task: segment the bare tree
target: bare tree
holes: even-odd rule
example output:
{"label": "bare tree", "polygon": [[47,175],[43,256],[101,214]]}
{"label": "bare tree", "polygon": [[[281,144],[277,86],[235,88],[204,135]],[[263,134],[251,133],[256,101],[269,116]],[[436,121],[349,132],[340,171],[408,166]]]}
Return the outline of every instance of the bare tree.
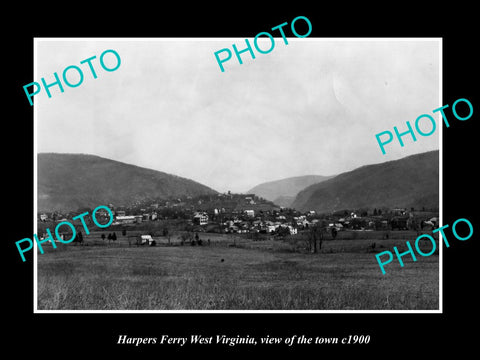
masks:
{"label": "bare tree", "polygon": [[314,253],[316,253],[321,249],[324,238],[324,228],[323,223],[319,222],[318,223],[309,227],[308,236],[309,245],[309,250],[313,252]]}
{"label": "bare tree", "polygon": [[76,232],[77,230],[77,235],[74,240],[75,243],[77,243],[77,242],[82,245],[83,245],[83,235],[81,231],[77,229]]}
{"label": "bare tree", "polygon": [[163,236],[167,238],[168,240],[168,244],[170,245],[171,234],[170,233],[168,228],[166,227],[164,227],[163,230]]}
{"label": "bare tree", "polygon": [[331,230],[331,234],[334,241],[337,235],[337,230],[334,226]]}
{"label": "bare tree", "polygon": [[181,235],[181,245],[185,245],[183,244],[187,241],[191,241],[192,242],[193,237],[192,233],[188,232],[183,232]]}

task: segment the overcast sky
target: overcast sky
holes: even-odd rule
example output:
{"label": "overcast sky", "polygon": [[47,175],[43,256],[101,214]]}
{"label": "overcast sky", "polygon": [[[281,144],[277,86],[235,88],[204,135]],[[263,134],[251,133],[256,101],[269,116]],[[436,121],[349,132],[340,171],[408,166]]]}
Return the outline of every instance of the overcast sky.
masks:
{"label": "overcast sky", "polygon": [[[409,155],[439,148],[439,129],[430,137],[418,137],[417,142],[407,139],[403,148],[396,142],[386,146],[387,155],[382,155],[374,134],[397,127],[406,130],[406,120],[414,124],[417,117],[440,106],[440,44],[437,39],[409,40],[381,39],[352,40],[311,38],[299,39],[289,38],[287,46],[277,37],[274,50],[265,56],[256,52],[256,59],[251,59],[248,53],[243,53],[244,64],[240,65],[234,56],[224,64],[226,72],[221,72],[213,52],[235,44],[242,50],[245,39],[133,39],[37,39],[36,82],[44,76],[47,83],[53,82],[53,71],[61,75],[65,66],[76,65],[84,69],[84,82],[77,88],[65,87],[64,93],[52,86],[52,98],[48,98],[44,91],[35,97],[37,116],[37,152],[87,153],[192,179],[219,191],[245,192],[259,183],[300,175],[334,175],[364,165],[402,158]],[[99,66],[100,53],[111,48],[119,53],[122,62],[118,70],[108,73]],[[81,61],[94,55],[98,56],[93,62],[98,78],[93,80],[87,64],[79,65]],[[110,53],[104,58],[110,67],[116,63]],[[71,71],[71,83],[76,79]],[[425,123],[424,132],[431,129]],[[267,49],[268,43],[259,46]]]}

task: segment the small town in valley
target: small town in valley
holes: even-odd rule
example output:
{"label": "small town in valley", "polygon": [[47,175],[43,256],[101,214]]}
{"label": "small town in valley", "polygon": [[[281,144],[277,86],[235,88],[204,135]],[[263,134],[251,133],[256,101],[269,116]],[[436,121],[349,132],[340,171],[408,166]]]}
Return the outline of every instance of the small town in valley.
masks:
{"label": "small town in valley", "polygon": [[[384,236],[388,239],[388,231],[407,230],[428,231],[438,227],[438,212],[434,209],[395,208],[353,209],[345,209],[325,214],[312,210],[301,212],[294,209],[279,206],[254,194],[236,194],[227,192],[222,194],[179,198],[166,201],[141,201],[125,206],[108,205],[114,217],[113,223],[105,232],[116,230],[125,233],[133,230],[142,244],[157,244],[154,238],[176,234],[192,234],[182,238],[194,242],[202,233],[231,234],[247,234],[254,238],[265,236],[283,238],[287,236],[293,237],[314,227],[320,227],[327,237],[334,238],[343,231],[385,231]],[[84,208],[74,212],[42,212],[38,214],[39,226],[64,221],[69,221],[80,213],[92,209]],[[108,220],[109,214],[104,209],[96,213],[97,218]]]}

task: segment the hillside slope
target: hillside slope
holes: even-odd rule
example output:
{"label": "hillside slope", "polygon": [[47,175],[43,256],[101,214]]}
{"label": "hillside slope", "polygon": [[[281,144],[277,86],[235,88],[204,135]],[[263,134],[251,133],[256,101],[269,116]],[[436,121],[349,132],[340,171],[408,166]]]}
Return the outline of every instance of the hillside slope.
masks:
{"label": "hillside slope", "polygon": [[325,181],[308,187],[299,193],[292,204],[293,208],[302,211],[314,210],[318,212],[328,212],[349,209],[388,207],[417,208],[439,208],[439,151],[432,151],[406,157],[398,160],[377,164],[364,166],[349,172],[344,173]]}
{"label": "hillside slope", "polygon": [[195,181],[169,174],[91,155],[75,154],[40,153],[38,157],[38,211],[69,210],[75,210],[82,207],[94,207],[111,203],[117,206],[128,205],[136,201],[152,198],[165,198],[187,195],[194,196],[206,194],[213,194],[217,192]]}
{"label": "hillside slope", "polygon": [[326,180],[333,176],[307,175],[305,176],[300,176],[262,183],[249,190],[248,193],[252,193],[273,202],[278,205],[283,206],[290,206],[298,192],[309,186]]}

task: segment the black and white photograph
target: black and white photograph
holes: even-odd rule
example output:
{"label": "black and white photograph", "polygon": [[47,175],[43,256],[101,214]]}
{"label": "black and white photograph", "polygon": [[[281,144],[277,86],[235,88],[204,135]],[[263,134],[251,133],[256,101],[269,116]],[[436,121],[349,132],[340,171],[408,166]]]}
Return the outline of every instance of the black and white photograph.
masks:
{"label": "black and white photograph", "polygon": [[[36,79],[43,75],[51,96],[41,92],[35,97],[37,168],[37,232],[45,252],[36,254],[36,310],[267,311],[378,311],[441,310],[440,269],[438,238],[440,192],[439,171],[440,131],[435,128],[443,120],[431,111],[441,107],[441,39],[348,39],[288,38],[287,45],[280,36],[269,54],[240,53],[243,64],[232,58],[221,72],[213,53],[221,48],[246,47],[245,39],[36,39]],[[430,257],[412,254],[389,260],[395,246],[401,254],[408,250],[407,239]],[[53,247],[48,240],[47,228],[72,242]],[[76,87],[53,85],[55,70]],[[94,213],[100,223],[112,222],[107,228],[96,227],[91,214],[99,205],[107,206]],[[401,134],[388,143],[386,136],[374,137],[387,130],[393,134],[395,126]],[[436,121],[416,120],[421,114],[430,114]],[[271,40],[258,41],[259,48],[268,48]],[[85,212],[86,229],[76,216]],[[431,234],[435,242],[423,238],[414,242],[422,234]],[[409,134],[407,122],[418,127]]]}
{"label": "black and white photograph", "polygon": [[31,4],[8,8],[4,23],[4,124],[2,188],[6,194],[3,215],[4,252],[5,352],[51,359],[73,357],[143,358],[245,356],[339,358],[375,358],[397,353],[415,357],[434,358],[453,350],[461,355],[475,352],[475,325],[478,228],[476,157],[478,114],[475,11],[466,4],[310,4],[183,3],[176,6],[138,2],[134,4]]}

